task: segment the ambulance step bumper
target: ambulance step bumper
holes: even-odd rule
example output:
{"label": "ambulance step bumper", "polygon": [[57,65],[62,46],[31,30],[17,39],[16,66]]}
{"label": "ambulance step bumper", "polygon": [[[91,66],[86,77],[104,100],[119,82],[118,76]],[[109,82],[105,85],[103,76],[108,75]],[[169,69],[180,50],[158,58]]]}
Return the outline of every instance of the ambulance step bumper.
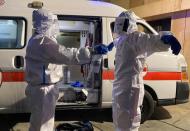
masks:
{"label": "ambulance step bumper", "polygon": [[189,101],[189,95],[190,91],[189,84],[188,82],[177,82],[176,84],[177,88],[176,86],[177,90],[176,88],[176,104],[185,103]]}

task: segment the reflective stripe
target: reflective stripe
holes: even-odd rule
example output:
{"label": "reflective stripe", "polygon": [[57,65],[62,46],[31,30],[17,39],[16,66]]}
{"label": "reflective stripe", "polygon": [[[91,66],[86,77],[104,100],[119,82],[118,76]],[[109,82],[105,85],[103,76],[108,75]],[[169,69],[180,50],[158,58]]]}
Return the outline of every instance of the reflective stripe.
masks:
{"label": "reflective stripe", "polygon": [[[145,80],[181,80],[181,72],[147,72],[145,76],[142,78]],[[113,80],[114,78],[114,71],[112,70],[104,70],[102,76],[103,80]]]}
{"label": "reflective stripe", "polygon": [[[148,73],[144,76],[144,80],[181,80],[181,72],[146,72]],[[25,77],[24,72],[1,72],[2,76],[2,82],[20,82],[25,81]],[[114,80],[114,71],[112,70],[104,70],[102,75],[102,79],[105,80]]]}
{"label": "reflective stripe", "polygon": [[18,82],[25,81],[25,77],[24,72],[2,72],[2,82]]}
{"label": "reflective stripe", "polygon": [[144,76],[144,80],[181,80],[181,72],[146,72],[148,73]]}
{"label": "reflective stripe", "polygon": [[113,80],[114,78],[114,71],[112,70],[104,70],[102,75],[102,79],[105,80]]}

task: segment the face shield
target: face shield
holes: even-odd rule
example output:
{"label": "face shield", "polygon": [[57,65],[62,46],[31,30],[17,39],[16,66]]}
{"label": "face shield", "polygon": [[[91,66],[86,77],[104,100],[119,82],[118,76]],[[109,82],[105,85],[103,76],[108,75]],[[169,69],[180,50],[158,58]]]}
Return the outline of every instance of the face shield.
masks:
{"label": "face shield", "polygon": [[56,15],[54,15],[46,10],[44,9],[40,9],[38,10],[34,10],[33,13],[33,27],[35,31],[35,33],[36,33],[41,36],[46,36],[51,38],[55,38],[59,33],[59,29],[58,20]]}
{"label": "face shield", "polygon": [[123,12],[116,18],[115,23],[114,30],[114,34],[113,34],[115,38],[116,38],[123,34],[127,33],[131,33],[137,31],[137,25],[136,23],[137,19],[135,18],[135,14],[131,11],[125,11],[127,12]]}
{"label": "face shield", "polygon": [[51,25],[48,30],[46,34],[47,34],[47,36],[51,38],[55,38],[59,35],[60,31],[59,27],[59,23],[56,15],[52,15],[52,20],[50,22]]}

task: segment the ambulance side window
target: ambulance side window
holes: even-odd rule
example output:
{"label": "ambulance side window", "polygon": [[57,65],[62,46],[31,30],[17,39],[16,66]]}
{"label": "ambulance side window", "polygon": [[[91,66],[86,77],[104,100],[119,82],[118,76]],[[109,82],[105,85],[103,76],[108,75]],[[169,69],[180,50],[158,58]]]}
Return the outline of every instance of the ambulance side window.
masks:
{"label": "ambulance side window", "polygon": [[[139,32],[143,32],[148,34],[152,34],[152,32],[146,27],[142,24],[141,23],[137,23],[138,30]],[[110,27],[113,34],[114,31],[114,26],[115,22],[112,22],[110,25]]]}
{"label": "ambulance side window", "polygon": [[24,47],[25,43],[25,37],[26,31],[25,33],[26,26],[26,22],[23,18],[19,18],[13,17],[14,18],[9,17],[11,18],[6,17],[5,19],[5,17],[1,18],[0,16],[0,49],[20,49]]}
{"label": "ambulance side window", "polygon": [[110,25],[112,36],[113,39],[117,38],[116,37],[114,34],[114,30],[115,22],[111,22]]}
{"label": "ambulance side window", "polygon": [[115,22],[112,22],[110,25],[112,33],[114,32],[114,28]]}
{"label": "ambulance side window", "polygon": [[137,23],[138,30],[139,32],[143,32],[148,34],[152,34],[152,33],[147,27],[140,23]]}

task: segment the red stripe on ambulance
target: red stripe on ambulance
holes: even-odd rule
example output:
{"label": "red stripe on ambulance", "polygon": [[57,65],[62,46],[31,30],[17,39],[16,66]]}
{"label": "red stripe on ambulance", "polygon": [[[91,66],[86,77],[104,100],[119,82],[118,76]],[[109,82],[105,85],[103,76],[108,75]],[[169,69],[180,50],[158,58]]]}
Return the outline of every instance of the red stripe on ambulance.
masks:
{"label": "red stripe on ambulance", "polygon": [[2,82],[21,82],[25,81],[25,77],[24,72],[1,72],[2,78]]}
{"label": "red stripe on ambulance", "polygon": [[113,80],[114,78],[114,71],[112,70],[104,70],[102,75],[102,79],[105,80]]}
{"label": "red stripe on ambulance", "polygon": [[[181,72],[146,72],[146,75],[142,78],[145,80],[181,80]],[[103,80],[113,80],[114,78],[114,71],[112,70],[104,70],[102,76]]]}
{"label": "red stripe on ambulance", "polygon": [[[147,72],[145,76],[142,78],[145,80],[181,80],[181,72]],[[1,78],[2,82],[21,82],[25,81],[25,77],[24,72],[1,72]],[[105,80],[114,80],[114,71],[112,70],[104,70],[102,75],[102,79]]]}
{"label": "red stripe on ambulance", "polygon": [[181,80],[181,72],[147,72],[147,74],[142,78],[145,80]]}

